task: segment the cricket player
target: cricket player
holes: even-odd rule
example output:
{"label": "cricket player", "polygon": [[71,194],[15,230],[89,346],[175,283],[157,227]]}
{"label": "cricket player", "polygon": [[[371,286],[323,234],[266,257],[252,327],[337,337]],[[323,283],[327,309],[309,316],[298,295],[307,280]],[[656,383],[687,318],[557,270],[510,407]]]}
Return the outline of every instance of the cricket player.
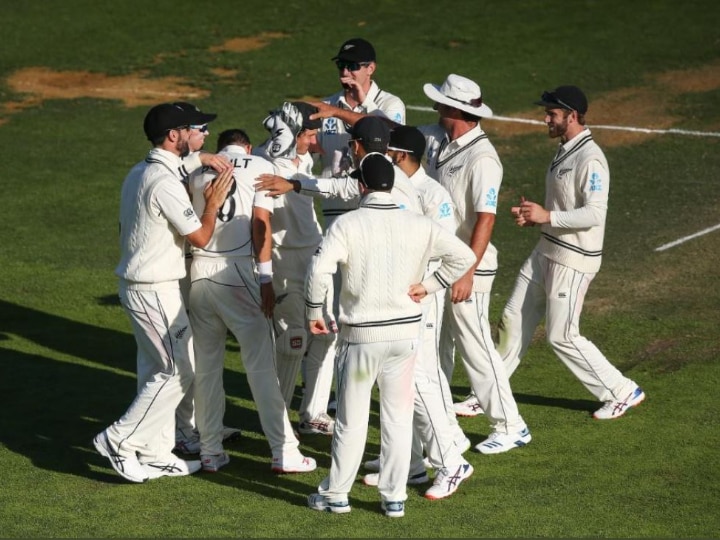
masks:
{"label": "cricket player", "polygon": [[439,116],[438,130],[444,131],[444,136],[437,135],[440,144],[428,166],[450,194],[454,203],[457,222],[457,236],[471,248],[477,257],[475,266],[452,286],[452,292],[446,296],[446,324],[462,356],[471,385],[493,429],[488,438],[475,446],[476,451],[486,454],[496,454],[526,445],[531,441],[530,431],[521,416],[511,390],[505,366],[495,347],[488,318],[491,286],[497,270],[497,250],[490,241],[494,224],[503,169],[498,155],[480,125],[481,118],[491,116],[493,111],[484,103],[480,88],[474,81],[451,73],[442,85],[424,84],[424,92],[434,103]]}
{"label": "cricket player", "polygon": [[[186,161],[182,159],[190,154],[189,141],[195,130],[213,120],[217,115],[201,113],[197,108],[184,108],[174,103],[164,103],[150,108],[144,119],[144,133],[154,147],[144,160],[133,167],[123,182],[120,207],[120,239],[121,259],[114,273],[120,278],[119,291],[121,303],[131,321],[137,344],[137,396],[123,416],[94,438],[93,443],[97,451],[109,460],[114,470],[125,479],[139,483],[163,476],[182,476],[198,471],[201,466],[199,461],[185,461],[172,454],[175,443],[175,409],[192,384],[194,376],[194,356],[192,346],[192,332],[178,282],[185,276],[184,241],[201,248],[207,245],[215,229],[214,215],[222,205],[232,183],[232,168],[227,161],[212,154],[201,153]],[[219,173],[215,182],[200,193],[208,213],[198,214],[194,211],[182,179],[203,165],[214,167]]]}
{"label": "cricket player", "polygon": [[[286,406],[290,411],[298,374],[304,361],[305,388],[299,411],[300,422],[297,430],[302,434],[332,434],[335,422],[326,412],[331,393],[337,326],[331,312],[332,302],[330,298],[330,310],[326,309],[328,324],[333,331],[323,335],[308,335],[305,313],[304,290],[305,275],[314,253],[323,238],[312,199],[291,191],[275,198],[272,219],[274,286],[277,299],[273,317],[275,329],[278,377]],[[310,150],[317,142],[317,135],[321,120],[309,120],[316,109],[305,102],[285,102],[280,109],[273,111],[264,124],[272,126],[271,135],[279,129],[292,134],[295,140],[285,149],[275,138],[271,138],[266,147],[257,149],[272,162],[275,174],[286,179],[312,178],[313,159]]]}
{"label": "cricket player", "polygon": [[585,94],[577,86],[561,86],[550,92],[544,92],[536,104],[544,107],[549,136],[560,140],[559,148],[546,173],[546,192],[544,206],[522,198],[520,204],[511,209],[517,224],[523,227],[541,225],[541,235],[538,244],[521,269],[503,312],[499,332],[499,351],[510,375],[514,372],[530,343],[537,324],[545,315],[547,340],[557,356],[595,397],[605,404],[593,413],[595,419],[612,419],[620,417],[645,399],[645,394],[639,386],[616,369],[596,346],[579,333],[579,321],[586,293],[601,264],[610,180],[609,168],[603,152],[595,142],[584,122],[588,104]]}
{"label": "cricket player", "polygon": [[[423,310],[418,302],[427,295],[448,286],[471,267],[475,259],[471,250],[453,235],[428,218],[400,209],[389,194],[394,178],[394,168],[385,155],[372,152],[363,157],[355,174],[360,182],[363,197],[360,208],[337,219],[329,229],[315,256],[307,278],[306,299],[310,332],[327,333],[321,307],[329,284],[327,277],[340,269],[342,277],[340,301],[340,341],[337,364],[338,404],[329,475],[320,484],[318,492],[307,497],[309,506],[316,510],[345,513],[350,511],[348,496],[361,462],[367,433],[372,388],[377,381],[380,391],[381,451],[383,458],[378,485],[384,513],[390,517],[403,517],[412,433],[414,367]],[[428,279],[422,279],[430,258],[442,260],[441,266]]]}
{"label": "cricket player", "polygon": [[[461,455],[472,445],[458,424],[453,408],[449,385],[439,365],[438,358],[439,333],[444,301],[444,288],[427,296],[421,302],[423,316],[415,372],[415,402],[413,443],[410,461],[409,484],[423,483],[428,481],[423,454],[424,447],[428,463],[436,472],[433,484],[425,493],[425,497],[434,500],[448,497],[456,491],[463,480],[469,477],[474,470]],[[427,176],[421,164],[426,142],[422,133],[415,127],[399,125],[391,130],[388,153],[395,165],[407,175],[420,196],[424,214],[454,235],[456,228],[453,203],[448,192],[435,180]],[[365,475],[363,482],[368,485],[378,485],[379,476],[378,472]],[[381,466],[380,459],[365,462],[365,469],[379,471]],[[425,276],[429,276],[441,265],[439,260],[430,260]]]}
{"label": "cricket player", "polygon": [[[389,119],[400,124],[405,124],[405,105],[399,97],[379,88],[373,77],[377,69],[376,52],[372,44],[363,38],[352,38],[344,42],[337,53],[332,59],[338,70],[339,79],[342,89],[323,101],[329,105],[350,111]],[[350,126],[337,117],[328,117],[323,119],[321,128],[318,135],[318,140],[322,148],[322,172],[320,176],[326,178],[343,176],[352,163],[348,150],[348,144],[351,139]],[[334,198],[322,199],[322,209],[326,231],[336,217],[357,207],[357,202]]]}
{"label": "cricket player", "polygon": [[274,340],[271,319],[275,303],[271,254],[272,236],[270,217],[273,210],[273,200],[254,190],[253,183],[258,174],[272,172],[272,165],[264,158],[251,155],[250,141],[241,129],[223,131],[218,138],[218,150],[233,166],[234,184],[220,209],[207,208],[199,194],[216,181],[212,170],[192,179],[191,191],[196,212],[202,215],[212,215],[217,222],[215,232],[206,246],[193,249],[190,296],[190,318],[195,334],[195,351],[197,362],[195,385],[196,422],[200,435],[202,469],[213,473],[229,463],[229,457],[222,447],[225,402],[223,375],[226,336],[228,328],[238,340],[248,381],[263,429],[272,451],[271,469],[275,472],[309,472],[316,468],[315,460],[300,454],[298,440],[294,435],[278,382],[274,361]]}

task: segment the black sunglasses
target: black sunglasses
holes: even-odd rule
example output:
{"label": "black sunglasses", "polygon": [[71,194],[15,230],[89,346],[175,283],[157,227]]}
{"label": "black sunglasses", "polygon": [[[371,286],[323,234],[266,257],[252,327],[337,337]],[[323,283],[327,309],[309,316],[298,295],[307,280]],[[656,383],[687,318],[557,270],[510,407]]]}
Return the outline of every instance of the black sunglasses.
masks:
{"label": "black sunglasses", "polygon": [[346,69],[352,72],[358,71],[362,67],[366,67],[371,64],[368,62],[353,62],[337,60],[336,65],[339,71],[343,71]]}

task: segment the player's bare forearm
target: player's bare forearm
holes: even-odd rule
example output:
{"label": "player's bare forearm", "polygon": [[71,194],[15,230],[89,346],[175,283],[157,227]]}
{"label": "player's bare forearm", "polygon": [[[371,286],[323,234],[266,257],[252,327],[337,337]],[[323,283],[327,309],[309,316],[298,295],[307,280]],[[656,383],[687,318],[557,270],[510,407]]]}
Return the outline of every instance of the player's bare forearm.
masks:
{"label": "player's bare forearm", "polygon": [[266,196],[279,196],[294,190],[299,191],[299,182],[289,180],[279,176],[270,174],[262,174],[256,178],[256,182],[254,185],[255,191],[267,191]]}
{"label": "player's bare forearm", "polygon": [[275,296],[274,290],[272,282],[261,284],[261,309],[263,313],[267,318],[271,318],[273,316],[275,301],[276,301]]}
{"label": "player's bare forearm", "polygon": [[254,207],[253,212],[252,228],[253,236],[253,244],[258,262],[266,262],[271,260],[272,256],[272,239],[271,216],[270,212],[263,208]]}

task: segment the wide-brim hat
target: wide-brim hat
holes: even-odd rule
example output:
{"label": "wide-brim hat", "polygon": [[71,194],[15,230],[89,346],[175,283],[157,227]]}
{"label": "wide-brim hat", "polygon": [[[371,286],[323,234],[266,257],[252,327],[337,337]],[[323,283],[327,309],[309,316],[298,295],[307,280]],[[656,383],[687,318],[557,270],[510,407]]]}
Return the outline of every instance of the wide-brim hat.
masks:
{"label": "wide-brim hat", "polygon": [[467,78],[454,74],[450,74],[441,86],[429,83],[425,84],[423,89],[427,97],[433,101],[444,105],[458,109],[475,116],[483,118],[488,118],[493,116],[493,112],[487,105],[483,103],[481,90],[478,84]]}

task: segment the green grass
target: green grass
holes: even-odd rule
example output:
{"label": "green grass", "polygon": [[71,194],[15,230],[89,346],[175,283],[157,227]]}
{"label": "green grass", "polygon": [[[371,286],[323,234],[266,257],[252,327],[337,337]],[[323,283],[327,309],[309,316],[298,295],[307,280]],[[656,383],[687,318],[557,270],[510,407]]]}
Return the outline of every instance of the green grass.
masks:
{"label": "green grass", "polygon": [[[117,217],[120,183],[129,169],[149,149],[140,128],[147,106],[125,107],[120,100],[50,99],[15,114],[4,105],[28,97],[8,85],[13,72],[31,67],[155,78],[177,76],[209,94],[197,104],[220,114],[210,137],[229,127],[245,127],[257,143],[264,138],[262,118],[285,99],[329,95],[339,86],[331,59],[344,39],[358,35],[373,41],[379,54],[378,82],[410,105],[430,105],[421,88],[425,82],[441,83],[451,71],[477,79],[496,115],[526,115],[541,90],[572,82],[584,88],[593,101],[612,91],[653,86],[657,73],[719,64],[720,44],[715,2],[580,0],[459,1],[452,5],[427,1],[263,2],[95,2],[87,0],[0,2],[4,43],[0,50],[0,183],[6,227],[0,271],[0,443],[0,537],[720,537],[720,440],[714,395],[720,382],[720,293],[717,286],[720,231],[660,253],[654,248],[718,223],[720,139],[661,135],[615,145],[619,132],[595,131],[610,161],[612,181],[603,267],[589,291],[581,331],[648,392],[647,402],[618,421],[596,423],[589,414],[598,405],[544,345],[542,330],[511,382],[534,438],[529,447],[494,457],[468,453],[476,472],[448,501],[425,501],[421,487],[410,487],[406,518],[392,521],[380,514],[377,491],[358,483],[351,493],[352,514],[341,516],[311,512],[304,504],[329,467],[329,438],[303,437],[300,448],[318,460],[319,470],[306,475],[274,476],[269,471],[269,454],[242,369],[237,344],[228,339],[226,424],[243,428],[244,439],[228,446],[233,461],[220,472],[132,485],[121,480],[92,448],[91,437],[123,413],[135,394],[135,345],[130,325],[116,301]],[[519,268],[537,240],[537,231],[516,228],[507,210],[522,195],[542,201],[544,171],[555,149],[541,126],[516,135],[503,123],[488,120],[485,126],[500,154],[505,171],[494,241],[500,252],[500,271],[493,291],[492,320],[496,322]],[[655,114],[678,116],[675,128],[720,131],[720,89],[708,86],[698,92],[677,93]],[[284,34],[249,52],[208,52],[231,38],[259,36],[264,32]],[[489,432],[486,419],[460,420],[475,445]],[[366,455],[373,458],[379,449],[377,406],[374,402]],[[616,124],[641,126],[633,110],[616,110]],[[435,114],[409,110],[409,123],[435,123]],[[460,367],[452,386],[458,398],[469,389]],[[229,80],[210,71],[217,68],[237,70]]]}

